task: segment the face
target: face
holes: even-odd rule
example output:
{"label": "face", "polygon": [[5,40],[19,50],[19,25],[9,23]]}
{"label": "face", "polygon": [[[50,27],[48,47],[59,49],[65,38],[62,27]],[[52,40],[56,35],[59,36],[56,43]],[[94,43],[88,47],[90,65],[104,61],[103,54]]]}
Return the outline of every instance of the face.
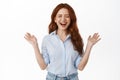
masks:
{"label": "face", "polygon": [[66,30],[68,27],[70,23],[70,18],[68,10],[65,8],[61,8],[63,9],[60,9],[56,15],[55,20],[56,25],[57,23],[58,29],[59,30]]}

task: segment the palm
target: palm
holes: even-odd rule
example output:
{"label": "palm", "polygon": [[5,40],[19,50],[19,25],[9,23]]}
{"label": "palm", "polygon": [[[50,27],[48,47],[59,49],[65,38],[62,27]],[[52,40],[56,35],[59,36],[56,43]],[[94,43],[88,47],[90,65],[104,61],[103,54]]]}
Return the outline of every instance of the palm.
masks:
{"label": "palm", "polygon": [[26,33],[24,38],[31,44],[33,45],[37,44],[37,40],[35,36],[30,34],[31,33]]}
{"label": "palm", "polygon": [[95,34],[91,37],[92,36],[89,36],[88,41],[89,45],[93,46],[95,44],[100,40],[98,33],[93,33]]}

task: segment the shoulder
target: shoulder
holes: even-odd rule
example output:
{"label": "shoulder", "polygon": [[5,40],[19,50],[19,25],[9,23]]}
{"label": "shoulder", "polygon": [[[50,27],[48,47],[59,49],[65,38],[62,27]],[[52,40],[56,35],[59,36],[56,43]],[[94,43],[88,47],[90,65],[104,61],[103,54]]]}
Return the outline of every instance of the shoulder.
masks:
{"label": "shoulder", "polygon": [[45,35],[43,38],[44,41],[45,39],[45,41],[50,39],[53,35],[51,34],[47,34],[49,35]]}
{"label": "shoulder", "polygon": [[47,41],[53,39],[51,38],[55,35],[55,31],[51,32],[50,34],[46,35],[43,37],[43,41]]}
{"label": "shoulder", "polygon": [[46,35],[43,37],[43,41],[45,41],[49,39],[50,35]]}

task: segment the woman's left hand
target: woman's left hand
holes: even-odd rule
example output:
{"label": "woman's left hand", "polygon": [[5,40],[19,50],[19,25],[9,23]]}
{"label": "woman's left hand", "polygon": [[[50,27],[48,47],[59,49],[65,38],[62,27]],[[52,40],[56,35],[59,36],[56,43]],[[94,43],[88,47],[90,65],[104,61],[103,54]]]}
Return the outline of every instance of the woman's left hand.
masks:
{"label": "woman's left hand", "polygon": [[97,33],[94,33],[94,34],[92,37],[91,34],[88,38],[88,45],[91,46],[92,46],[98,42],[101,38],[98,37],[101,36]]}

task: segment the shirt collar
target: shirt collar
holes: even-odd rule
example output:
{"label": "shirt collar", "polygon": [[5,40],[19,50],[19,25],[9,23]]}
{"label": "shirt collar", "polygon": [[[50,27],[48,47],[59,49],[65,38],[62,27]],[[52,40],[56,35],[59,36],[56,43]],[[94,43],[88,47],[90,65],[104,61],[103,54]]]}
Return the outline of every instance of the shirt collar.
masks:
{"label": "shirt collar", "polygon": [[55,31],[51,32],[50,35],[58,35],[56,33],[56,29]]}
{"label": "shirt collar", "polygon": [[[56,33],[56,29],[55,31],[51,32],[50,35],[58,35]],[[68,34],[66,38],[66,39],[72,36],[69,34]]]}

